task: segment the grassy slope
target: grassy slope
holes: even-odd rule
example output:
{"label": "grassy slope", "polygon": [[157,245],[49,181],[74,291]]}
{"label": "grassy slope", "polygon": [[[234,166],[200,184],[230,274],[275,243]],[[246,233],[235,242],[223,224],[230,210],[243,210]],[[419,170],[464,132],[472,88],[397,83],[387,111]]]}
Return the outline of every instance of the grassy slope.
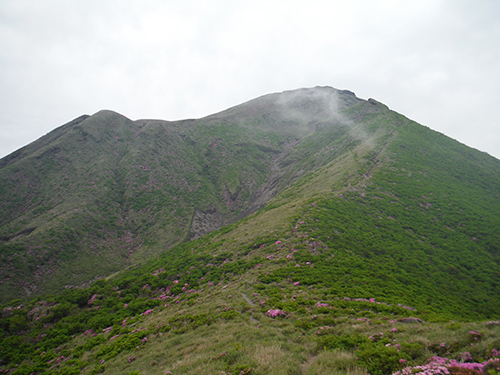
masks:
{"label": "grassy slope", "polygon": [[[137,370],[142,374],[179,373],[187,374],[214,373],[293,374],[360,373],[388,374],[408,364],[419,365],[434,354],[458,359],[469,351],[472,361],[483,361],[495,355],[492,349],[500,349],[498,323],[425,323],[401,324],[401,318],[413,316],[432,322],[467,321],[499,318],[499,222],[491,212],[498,212],[498,161],[412,122],[373,102],[360,104],[345,112],[346,118],[359,118],[361,126],[352,125],[343,136],[335,137],[334,162],[319,163],[316,170],[305,174],[258,213],[206,236],[163,252],[159,257],[84,290],[74,290],[50,299],[30,302],[18,309],[5,310],[1,328],[6,332],[5,348],[24,342],[19,351],[9,351],[11,364],[30,358],[17,373],[28,373],[37,367],[79,373],[130,373]],[[292,168],[298,169],[310,150],[329,137],[328,128],[306,137],[307,146],[302,151],[299,144],[290,155]],[[285,311],[287,316],[272,318],[265,315],[270,308]],[[28,328],[26,336],[9,335]],[[81,334],[91,328],[96,336]],[[341,146],[354,142],[355,149]],[[101,330],[113,326],[110,334]]]}
{"label": "grassy slope", "polygon": [[[338,92],[331,88],[315,88],[268,95],[204,119],[173,122],[153,120],[132,121],[111,111],[102,111],[92,116],[83,116],[59,128],[2,160],[0,175],[0,204],[3,210],[0,219],[0,302],[23,296],[38,295],[84,284],[152,256],[170,246],[200,235],[244,216],[262,206],[279,191],[310,171],[332,160],[335,156],[328,152],[333,135],[345,138],[346,129],[332,113],[362,101],[349,92]],[[296,153],[293,148],[301,138],[333,126],[339,129],[316,147],[321,147],[315,155],[307,155],[307,141]],[[345,150],[352,142],[342,144]]]}
{"label": "grassy slope", "polygon": [[[3,282],[0,287],[2,301],[23,296],[59,290],[64,286],[78,285],[121,269],[128,264],[151,256],[165,248],[228,223],[248,209],[254,196],[271,175],[270,162],[284,150],[284,145],[297,137],[295,130],[288,131],[279,118],[269,125],[258,118],[246,118],[234,109],[237,119],[221,115],[199,120],[172,122],[144,120],[133,122],[111,111],[102,111],[91,117],[82,117],[60,128],[3,160],[0,188],[2,214],[0,218],[1,274]],[[196,212],[208,212],[212,214],[198,231],[192,231]],[[266,99],[260,107],[249,107],[255,114],[266,110]]]}

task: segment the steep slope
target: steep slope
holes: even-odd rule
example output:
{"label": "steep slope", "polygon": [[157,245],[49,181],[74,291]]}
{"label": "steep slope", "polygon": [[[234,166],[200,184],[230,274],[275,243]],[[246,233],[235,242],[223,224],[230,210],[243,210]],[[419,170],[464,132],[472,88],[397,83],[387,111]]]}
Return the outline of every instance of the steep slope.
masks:
{"label": "steep slope", "polygon": [[[321,88],[263,97],[208,118],[175,123],[141,120],[134,123],[144,136],[143,153],[127,144],[128,152],[116,162],[123,180],[123,200],[112,214],[125,220],[137,212],[154,229],[138,226],[136,238],[152,238],[140,248],[158,255],[83,289],[71,289],[59,295],[9,303],[3,307],[0,328],[4,333],[0,354],[5,370],[20,374],[51,372],[71,373],[200,374],[227,373],[261,374],[304,373],[390,374],[408,365],[422,365],[435,355],[476,364],[499,357],[500,256],[500,161],[409,120],[374,100],[361,101],[350,93]],[[200,223],[212,215],[219,215],[229,222],[239,216],[245,217],[210,233],[156,252],[156,245],[169,243],[159,229],[160,207],[169,207],[171,194],[177,195],[177,209],[188,210]],[[175,187],[175,182],[153,189],[164,176],[177,175],[186,170],[186,182],[197,181],[206,187],[183,196],[181,188],[165,195],[161,191]],[[168,140],[175,157],[161,159]],[[484,323],[424,323],[490,319]],[[193,237],[193,218],[183,233],[186,239]],[[333,104],[325,99],[325,91],[341,97]],[[287,103],[285,113],[276,110],[276,103]],[[128,164],[145,166],[131,173]],[[106,189],[97,189],[87,196],[96,197]],[[210,208],[199,206],[214,196]],[[288,112],[297,122],[283,120]],[[155,161],[145,156],[155,154]]]}
{"label": "steep slope", "polygon": [[75,286],[112,273],[177,243],[199,236],[249,214],[262,206],[278,192],[304,174],[336,157],[329,154],[311,164],[305,156],[291,153],[301,140],[323,128],[335,128],[343,140],[348,136],[339,111],[362,101],[349,92],[320,87],[267,95],[204,119],[173,122],[154,120],[132,121],[112,111],[101,111],[92,116],[83,116],[57,129],[29,145],[2,159],[0,173],[0,196],[2,211],[0,219],[0,273],[2,280],[0,295],[2,300],[49,292]]}

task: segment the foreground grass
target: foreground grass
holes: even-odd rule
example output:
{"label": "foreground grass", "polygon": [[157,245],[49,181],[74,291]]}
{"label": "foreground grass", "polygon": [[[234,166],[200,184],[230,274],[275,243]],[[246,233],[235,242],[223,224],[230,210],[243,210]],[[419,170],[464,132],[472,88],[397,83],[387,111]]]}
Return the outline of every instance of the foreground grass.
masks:
{"label": "foreground grass", "polygon": [[[137,320],[131,328],[145,331],[143,343],[132,349],[125,350],[117,355],[105,355],[110,352],[102,349],[112,345],[112,333],[98,333],[107,337],[105,341],[88,352],[83,359],[81,369],[83,374],[225,374],[362,374],[389,374],[406,366],[424,364],[427,359],[437,355],[460,359],[462,354],[468,352],[471,356],[471,361],[483,361],[492,357],[492,350],[500,348],[500,322],[444,323],[429,323],[414,321],[403,323],[404,317],[393,314],[371,314],[366,310],[353,310],[353,314],[335,314],[333,309],[312,309],[304,313],[290,313],[285,316],[273,318],[265,314],[269,306],[260,307],[258,291],[249,286],[245,289],[244,283],[235,282],[200,292],[195,303],[186,302],[161,308]],[[394,353],[406,361],[388,370],[380,369],[369,361],[391,359]],[[303,292],[313,299],[320,298],[324,290]],[[52,367],[52,373],[64,373],[64,363]],[[197,316],[214,317],[202,324],[195,323]],[[397,353],[394,347],[406,348]],[[479,332],[481,336],[477,336],[469,332]],[[361,317],[364,313],[372,318]]]}
{"label": "foreground grass", "polygon": [[[84,328],[75,322],[72,327],[59,326],[55,323],[45,324],[46,334],[50,335],[53,330],[72,335],[69,340],[58,345],[43,340],[43,336],[21,335],[17,345],[24,345],[30,340],[39,341],[39,347],[26,359],[0,366],[0,373],[19,374],[151,374],[357,374],[389,375],[408,366],[422,365],[435,356],[470,362],[482,362],[499,356],[500,344],[500,321],[428,323],[409,316],[418,316],[418,312],[389,304],[378,304],[372,301],[339,299],[329,294],[330,288],[305,287],[292,282],[273,283],[265,285],[256,281],[259,276],[252,270],[218,285],[204,284],[196,291],[186,290],[179,294],[168,296],[147,310],[142,309],[135,315],[123,317],[109,327],[96,325],[95,320],[90,319],[88,325],[94,324],[94,329],[82,333]],[[98,296],[81,312],[104,309],[116,288],[106,289],[107,284],[101,281]],[[133,301],[127,306],[121,305],[123,311],[133,309]],[[16,314],[15,309],[9,324],[14,324]],[[58,304],[47,311],[56,313]],[[110,294],[107,300],[103,298],[107,289]],[[58,337],[52,332],[54,341]]]}

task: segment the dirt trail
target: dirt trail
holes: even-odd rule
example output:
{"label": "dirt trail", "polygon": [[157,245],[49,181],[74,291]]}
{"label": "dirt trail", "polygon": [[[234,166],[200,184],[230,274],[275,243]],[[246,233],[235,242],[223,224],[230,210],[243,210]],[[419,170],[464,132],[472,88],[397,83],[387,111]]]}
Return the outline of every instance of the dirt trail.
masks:
{"label": "dirt trail", "polygon": [[245,300],[249,305],[254,306],[254,304],[249,298],[246,294],[240,291],[241,294]]}
{"label": "dirt trail", "polygon": [[[240,293],[248,304],[253,307],[255,305],[246,294],[240,291]],[[258,323],[258,319],[257,321],[253,316],[253,311],[250,316],[250,318],[251,322],[256,323]]]}

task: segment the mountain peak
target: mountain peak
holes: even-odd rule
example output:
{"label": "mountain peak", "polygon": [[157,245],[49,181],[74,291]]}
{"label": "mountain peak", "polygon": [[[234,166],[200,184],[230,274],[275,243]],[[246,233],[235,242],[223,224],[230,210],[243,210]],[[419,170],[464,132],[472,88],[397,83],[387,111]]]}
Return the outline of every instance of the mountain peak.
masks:
{"label": "mountain peak", "polygon": [[102,109],[95,113],[91,116],[89,117],[102,118],[112,118],[114,117],[126,119],[130,121],[127,117],[115,111],[107,109]]}
{"label": "mountain peak", "polygon": [[[1,191],[0,244],[9,253],[15,253],[16,271],[11,268],[0,269],[12,276],[0,286],[0,295],[7,300],[32,293],[41,294],[69,285],[80,285],[92,279],[105,276],[139,260],[180,243],[201,236],[275,204],[274,220],[262,219],[266,229],[281,225],[287,227],[306,201],[356,192],[366,192],[371,183],[387,190],[380,180],[395,168],[400,170],[396,187],[401,190],[407,183],[401,176],[428,174],[438,181],[446,174],[447,182],[468,173],[470,182],[480,170],[481,186],[469,182],[472,197],[481,197],[478,206],[494,207],[497,165],[480,154],[412,122],[373,99],[363,100],[350,91],[318,86],[265,95],[204,118],[186,121],[132,120],[114,111],[104,109],[90,116],[84,115],[64,125],[1,161],[0,180]],[[33,264],[38,264],[44,277],[29,272]],[[428,196],[438,188],[433,185],[420,195]],[[418,160],[418,169],[408,157],[409,153]],[[391,190],[386,193],[397,197],[401,192]],[[426,155],[432,155],[439,163],[428,160]],[[427,206],[419,196],[413,200]],[[241,239],[251,236],[241,232]],[[395,216],[381,213],[380,217]],[[471,232],[470,237],[481,238]],[[69,268],[74,269],[67,278]]]}

